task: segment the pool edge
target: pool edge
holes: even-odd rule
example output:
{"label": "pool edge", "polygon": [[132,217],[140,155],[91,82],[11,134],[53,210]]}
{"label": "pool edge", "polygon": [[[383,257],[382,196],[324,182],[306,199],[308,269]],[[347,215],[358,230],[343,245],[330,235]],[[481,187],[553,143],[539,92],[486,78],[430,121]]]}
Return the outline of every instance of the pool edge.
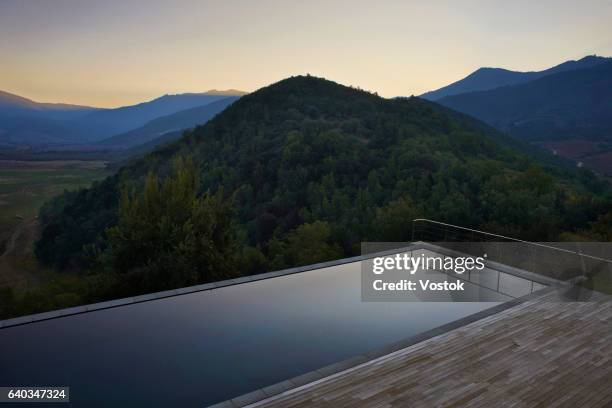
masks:
{"label": "pool edge", "polygon": [[8,319],[0,320],[0,330],[11,327],[80,314],[151,301],[214,289],[284,276],[357,262],[379,256],[393,254],[399,251],[420,249],[426,244],[420,241],[416,241],[407,246],[390,250],[346,258],[286,269],[224,280],[157,292],[84,305],[27,315]]}
{"label": "pool edge", "polygon": [[547,287],[521,297],[509,300],[503,303],[461,318],[426,331],[406,338],[397,342],[371,350],[367,352],[282,381],[218,403],[205,407],[212,408],[238,408],[247,407],[285,392],[290,391],[370,362],[377,359],[457,329],[477,321],[502,312],[556,289],[552,287]]}

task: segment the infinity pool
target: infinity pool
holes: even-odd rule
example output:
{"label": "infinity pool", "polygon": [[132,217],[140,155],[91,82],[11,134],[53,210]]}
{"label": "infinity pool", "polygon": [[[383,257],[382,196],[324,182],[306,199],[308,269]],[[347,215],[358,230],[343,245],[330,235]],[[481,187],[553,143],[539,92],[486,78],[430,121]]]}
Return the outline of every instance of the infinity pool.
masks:
{"label": "infinity pool", "polygon": [[228,399],[395,342],[496,305],[510,298],[487,289],[487,303],[422,302],[361,302],[360,263],[353,263],[104,310],[0,329],[0,386],[70,386],[71,406],[93,406],[201,407]]}

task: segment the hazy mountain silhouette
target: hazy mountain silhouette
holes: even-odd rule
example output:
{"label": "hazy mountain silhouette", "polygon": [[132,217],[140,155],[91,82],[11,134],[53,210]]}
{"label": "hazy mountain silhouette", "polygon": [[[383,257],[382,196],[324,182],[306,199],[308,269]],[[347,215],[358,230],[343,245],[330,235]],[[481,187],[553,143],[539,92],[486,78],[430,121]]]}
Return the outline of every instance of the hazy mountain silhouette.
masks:
{"label": "hazy mountain silhouette", "polygon": [[513,135],[534,140],[573,138],[593,138],[603,140],[612,140],[612,60],[587,68],[556,73],[522,84],[498,88],[486,91],[466,93],[442,98],[439,103],[482,120]]}
{"label": "hazy mountain silhouette", "polygon": [[[0,117],[5,118],[10,116],[31,117],[54,119],[61,120],[68,119],[68,120],[80,118],[99,109],[93,107],[60,103],[44,103],[36,102],[30,99],[6,92],[0,90]],[[3,122],[0,122],[1,127]]]}
{"label": "hazy mountain silhouette", "polygon": [[542,71],[520,72],[508,70],[500,68],[481,68],[462,79],[440,89],[422,94],[423,98],[436,101],[444,97],[463,93],[489,90],[504,86],[516,85],[544,77],[556,73],[593,67],[602,63],[612,61],[612,58],[596,56],[588,56],[576,61],[568,61],[548,69]]}
{"label": "hazy mountain silhouette", "polygon": [[40,103],[11,93],[0,91],[0,146],[6,147],[15,146],[23,146],[47,144],[70,143],[79,141],[79,133],[73,122],[96,110],[98,108],[58,103]]}
{"label": "hazy mountain silhouette", "polygon": [[0,146],[7,147],[29,146],[42,147],[70,144],[83,144],[92,143],[139,127],[154,119],[188,109],[205,105],[225,98],[245,94],[236,90],[219,91],[213,90],[205,93],[191,93],[172,95],[165,95],[148,102],[112,109],[106,109],[58,103],[41,103],[10,93],[0,91]]}
{"label": "hazy mountain silhouette", "polygon": [[113,109],[109,109],[92,113],[83,118],[82,122],[88,126],[96,129],[96,139],[98,140],[131,130],[144,125],[148,122],[159,117],[169,115],[180,111],[205,105],[210,103],[230,96],[234,96],[238,91],[230,90],[228,95],[224,94],[223,91],[213,91],[210,93],[189,93],[173,95],[165,95],[151,101],[129,106]]}
{"label": "hazy mountain silhouette", "polygon": [[93,107],[60,103],[40,103],[21,96],[6,92],[0,90],[0,110],[5,112],[10,110],[21,111],[25,111],[30,110],[43,112],[44,111],[56,111],[60,110],[73,111],[77,110],[88,111],[92,111],[98,109]]}
{"label": "hazy mountain silhouette", "polygon": [[0,146],[5,148],[65,144],[78,142],[80,133],[68,122],[64,120],[57,120],[35,115],[21,115],[0,113]]}
{"label": "hazy mountain silhouette", "polygon": [[[305,253],[302,244],[331,245],[347,256],[366,238],[401,241],[409,237],[411,220],[419,215],[477,226],[495,221],[498,213],[509,214],[500,222],[513,228],[528,230],[530,238],[555,229],[541,226],[556,223],[568,224],[555,195],[541,193],[555,190],[555,177],[536,167],[535,162],[519,151],[522,144],[473,118],[420,98],[385,99],[375,95],[319,78],[301,76],[284,80],[242,97],[205,124],[185,132],[182,137],[122,167],[118,173],[87,190],[66,194],[47,206],[41,217],[42,230],[37,252],[41,261],[62,266],[81,263],[86,245],[102,243],[105,229],[118,221],[116,216],[123,184],[140,188],[147,173],[168,174],[178,155],[190,154],[198,172],[202,191],[214,192],[220,189],[232,200],[237,226],[247,245],[264,250],[257,259],[273,262],[275,268],[294,266],[293,255],[287,254],[277,242],[284,242],[304,223],[323,222],[338,235],[325,232],[299,242],[296,253]],[[527,201],[529,206],[518,205]]]}
{"label": "hazy mountain silhouette", "polygon": [[[169,132],[191,128],[197,125],[205,123],[232,103],[239,98],[236,96],[222,98],[221,99],[199,107],[184,110],[168,115],[156,118],[143,126],[98,142],[99,145],[115,148],[119,148],[123,149],[151,142],[157,139],[161,136]],[[168,138],[164,138],[159,140],[166,142]],[[153,143],[150,147],[154,147],[156,143]]]}
{"label": "hazy mountain silhouette", "polygon": [[127,148],[127,149],[116,152],[113,157],[112,162],[109,166],[109,168],[118,169],[132,158],[137,158],[151,152],[156,149],[160,149],[172,142],[173,142],[181,138],[185,133],[185,131],[170,131],[158,136],[151,140],[142,144]]}

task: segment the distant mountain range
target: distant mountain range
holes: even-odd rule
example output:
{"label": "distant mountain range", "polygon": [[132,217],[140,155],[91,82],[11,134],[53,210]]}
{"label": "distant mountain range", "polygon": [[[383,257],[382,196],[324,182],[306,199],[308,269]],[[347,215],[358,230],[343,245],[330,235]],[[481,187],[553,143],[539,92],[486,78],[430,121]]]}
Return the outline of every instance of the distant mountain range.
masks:
{"label": "distant mountain range", "polygon": [[8,92],[0,91],[0,113],[4,114],[8,114],[12,113],[16,115],[21,114],[41,117],[70,118],[78,117],[99,109],[86,106],[75,105],[59,103],[40,103]]}
{"label": "distant mountain range", "polygon": [[424,93],[420,97],[434,101],[436,101],[444,97],[470,92],[483,91],[505,86],[516,85],[544,77],[552,74],[580,69],[593,67],[602,63],[612,61],[612,58],[608,58],[597,56],[587,56],[577,61],[571,60],[542,71],[521,72],[508,70],[500,68],[480,68],[464,78],[451,84],[438,89],[437,90]]}
{"label": "distant mountain range", "polygon": [[[440,89],[421,96],[433,99],[438,103],[481,120],[515,137],[546,147],[554,153],[574,160],[580,165],[585,164],[604,174],[612,174],[612,163],[610,159],[612,152],[612,58],[589,56],[577,61],[569,61],[544,71],[523,73],[491,68],[479,69],[466,78]],[[581,145],[580,156],[572,151],[572,146]]]}
{"label": "distant mountain range", "polygon": [[[122,166],[118,173],[83,191],[66,193],[41,211],[41,238],[36,245],[36,253],[40,262],[61,267],[86,264],[90,248],[107,249],[105,230],[117,224],[121,193],[125,184],[141,192],[146,174],[169,175],[177,157],[188,155],[193,162],[199,189],[228,199],[232,204],[235,225],[242,249],[237,255],[245,273],[282,269],[357,254],[362,241],[405,241],[410,239],[413,218],[425,217],[506,234],[512,233],[530,240],[554,240],[558,231],[582,228],[598,216],[587,185],[579,179],[580,173],[558,168],[542,168],[522,152],[523,144],[473,118],[420,98],[385,99],[370,93],[311,76],[301,76],[286,79],[242,97],[205,124],[190,131],[179,140]],[[139,252],[128,267],[140,272],[138,261],[151,265]],[[150,235],[134,234],[137,245],[149,245]],[[181,262],[192,262],[187,254],[168,262],[169,269]],[[169,237],[161,244],[166,248],[177,238]],[[211,229],[216,234],[220,227],[212,222]],[[576,195],[586,198],[575,202]]]}
{"label": "distant mountain range", "polygon": [[[437,90],[426,93],[420,96],[480,120],[515,137],[544,146],[555,153],[586,163],[607,163],[609,156],[592,156],[612,153],[612,58],[588,56],[576,61],[568,61],[542,71],[520,72],[497,68],[480,68],[465,78]],[[112,109],[102,109],[76,105],[40,103],[10,93],[0,92],[0,148],[26,147],[45,150],[53,149],[124,150],[139,151],[138,146],[145,144],[147,150],[159,143],[175,139],[179,131],[207,122],[245,93],[231,89],[163,96],[144,103]],[[577,143],[589,149],[582,157],[567,156],[568,149]],[[612,174],[612,163],[607,167],[597,166],[601,172]],[[572,143],[566,146],[557,143]]]}
{"label": "distant mountain range", "polygon": [[166,133],[194,127],[199,124],[203,124],[223,110],[229,105],[239,98],[236,96],[229,96],[198,107],[182,110],[172,114],[158,117],[137,128],[100,141],[97,145],[115,148],[129,148],[150,142]]}
{"label": "distant mountain range", "polygon": [[68,143],[78,137],[78,133],[72,122],[96,111],[96,108],[67,104],[39,103],[23,97],[6,92],[0,91],[0,147],[48,144],[49,143]]}
{"label": "distant mountain range", "polygon": [[207,93],[190,93],[175,95],[165,95],[151,101],[135,105],[113,109],[102,110],[94,112],[84,118],[88,124],[98,127],[103,130],[105,137],[109,137],[144,125],[148,122],[159,117],[169,115],[181,111],[205,105],[229,96],[234,96],[231,94],[225,95],[219,91],[215,91],[211,94]]}
{"label": "distant mountain range", "polygon": [[502,87],[491,90],[467,93],[441,98],[438,103],[473,116],[513,135],[532,140],[555,140],[579,136],[583,138],[599,138],[612,140],[612,61],[588,68],[556,73],[522,84]]}
{"label": "distant mountain range", "polygon": [[[245,93],[235,90],[220,91],[213,90],[205,93],[190,93],[174,95],[165,95],[148,102],[112,109],[104,109],[64,104],[39,103],[23,97],[5,92],[0,92],[0,147],[25,147],[44,148],[78,144],[91,144],[141,127],[156,119],[183,111],[201,107],[230,97],[237,98]],[[189,127],[199,123],[203,123],[210,119],[203,108],[204,116],[199,120],[191,114],[191,121],[186,119],[191,113],[187,113],[182,117],[183,123],[189,122]],[[173,129],[183,128],[180,122],[180,118]],[[151,141],[155,136],[146,138],[145,142]]]}

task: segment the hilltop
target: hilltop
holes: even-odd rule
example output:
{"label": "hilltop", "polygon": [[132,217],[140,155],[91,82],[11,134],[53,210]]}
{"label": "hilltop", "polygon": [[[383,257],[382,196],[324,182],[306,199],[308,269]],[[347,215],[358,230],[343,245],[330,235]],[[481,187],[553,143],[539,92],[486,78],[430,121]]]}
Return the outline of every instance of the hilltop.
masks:
{"label": "hilltop", "polygon": [[89,189],[66,194],[47,204],[41,213],[42,232],[36,251],[41,262],[61,267],[92,267],[89,254],[106,250],[106,228],[116,225],[119,200],[123,186],[140,191],[147,173],[163,177],[171,173],[175,158],[190,156],[196,165],[199,192],[220,193],[227,204],[232,206],[240,257],[248,266],[248,273],[313,262],[358,253],[361,240],[395,241],[410,240],[411,219],[421,216],[537,240],[555,239],[561,231],[588,227],[610,204],[595,197],[596,183],[592,178],[541,167],[521,151],[521,146],[483,123],[433,103],[417,98],[390,100],[320,78],[300,76],[286,79],[242,97],[204,125],[185,132],[181,139],[153,152],[123,168],[115,175]]}

